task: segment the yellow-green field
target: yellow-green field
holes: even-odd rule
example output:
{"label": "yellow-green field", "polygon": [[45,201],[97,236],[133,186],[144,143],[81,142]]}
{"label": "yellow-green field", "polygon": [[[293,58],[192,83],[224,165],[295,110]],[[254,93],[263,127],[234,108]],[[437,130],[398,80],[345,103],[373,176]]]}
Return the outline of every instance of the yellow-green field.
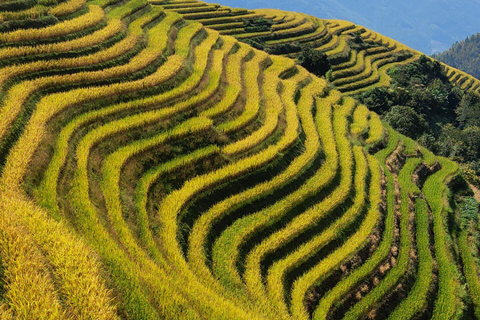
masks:
{"label": "yellow-green field", "polygon": [[[456,163],[434,155],[382,123],[379,116],[347,95],[389,83],[387,68],[417,59],[420,54],[394,41],[354,24],[276,10],[247,11],[192,0],[152,1],[79,0],[55,1],[0,0],[0,319],[458,319],[480,314],[480,287],[473,226],[460,226],[451,199],[461,180]],[[259,38],[271,45],[305,41],[334,59],[331,85],[295,64],[296,52],[286,56],[270,55],[235,39]],[[479,90],[478,80],[446,66],[450,77],[464,88]],[[259,18],[271,21],[272,30],[249,33],[244,21]],[[347,41],[356,31],[375,46],[357,51],[350,48]]]}

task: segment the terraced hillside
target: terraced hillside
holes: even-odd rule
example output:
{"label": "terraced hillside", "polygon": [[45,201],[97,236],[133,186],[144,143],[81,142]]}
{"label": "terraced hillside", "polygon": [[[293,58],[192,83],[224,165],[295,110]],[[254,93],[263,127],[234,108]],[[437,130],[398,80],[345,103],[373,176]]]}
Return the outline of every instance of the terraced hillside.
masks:
{"label": "terraced hillside", "polygon": [[[363,92],[378,86],[389,86],[390,79],[386,72],[394,66],[413,62],[422,54],[392,39],[347,21],[322,19],[300,13],[270,9],[248,10],[208,4],[204,2],[195,0],[150,0],[151,5],[163,7],[167,11],[178,12],[186,19],[200,22],[209,28],[216,30],[223,35],[231,35],[242,41],[257,45],[274,54],[280,54],[295,58],[304,46],[310,46],[326,54],[332,66],[332,72],[329,77],[332,84],[342,93],[352,95]],[[442,63],[452,83],[459,86],[464,90],[473,90],[480,93],[480,81],[474,77]]]}
{"label": "terraced hillside", "polygon": [[170,1],[168,9],[137,0],[119,2],[72,0],[63,1],[1,1],[0,64],[0,249],[1,262],[0,313],[2,319],[352,319],[367,317],[373,319],[447,318],[480,314],[474,222],[460,223],[448,182],[459,180],[456,163],[433,155],[382,124],[380,117],[295,64],[294,60],[265,53],[195,22],[185,21],[176,10],[196,11],[197,16],[207,15],[215,5],[193,5],[198,2]]}

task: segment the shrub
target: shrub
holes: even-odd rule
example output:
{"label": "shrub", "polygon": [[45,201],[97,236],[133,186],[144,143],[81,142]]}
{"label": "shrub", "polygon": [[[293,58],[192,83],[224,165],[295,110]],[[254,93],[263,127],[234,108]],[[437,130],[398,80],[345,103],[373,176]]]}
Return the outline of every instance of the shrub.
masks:
{"label": "shrub", "polygon": [[394,106],[385,114],[384,119],[389,124],[395,129],[399,132],[412,138],[416,139],[423,134],[428,132],[429,128],[428,124],[423,117],[416,112],[413,108],[405,106]]}
{"label": "shrub", "polygon": [[321,52],[310,47],[303,47],[301,52],[298,58],[298,63],[312,73],[320,77],[325,75],[330,68],[330,64],[325,53]]}

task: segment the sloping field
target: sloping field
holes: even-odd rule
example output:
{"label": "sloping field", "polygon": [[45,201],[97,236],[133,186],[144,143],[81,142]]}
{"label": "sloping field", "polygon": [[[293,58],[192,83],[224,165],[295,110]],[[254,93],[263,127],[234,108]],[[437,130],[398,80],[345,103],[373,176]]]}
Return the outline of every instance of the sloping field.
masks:
{"label": "sloping field", "polygon": [[[194,20],[200,22],[209,28],[217,30],[220,34],[231,35],[242,41],[248,41],[258,43],[270,52],[295,58],[301,50],[302,46],[307,45],[325,53],[328,57],[333,69],[330,79],[337,89],[345,94],[352,95],[380,86],[390,86],[390,78],[387,74],[387,70],[397,65],[409,63],[418,59],[422,54],[394,40],[373,31],[347,21],[321,19],[300,13],[271,9],[248,10],[209,4],[195,0],[151,0],[150,4],[162,6],[165,10],[181,13],[185,19]],[[442,63],[448,75],[451,82],[465,90],[473,90],[480,93],[480,81],[473,77],[459,70]],[[351,44],[357,36],[365,43],[360,46]]]}
{"label": "sloping field", "polygon": [[[479,287],[471,230],[458,225],[451,203],[449,182],[458,177],[456,164],[418,147],[413,141],[384,126],[377,115],[298,66],[287,57],[269,55],[202,25],[182,18],[215,19],[214,11],[226,17],[259,14],[191,1],[171,1],[164,7],[143,1],[71,0],[64,2],[0,1],[0,170],[0,314],[2,319],[353,319],[373,319],[448,319],[480,309]],[[392,49],[355,52],[333,72],[338,89],[358,90],[359,79],[370,79],[390,51],[400,46],[371,33],[368,38]],[[291,13],[264,12],[275,24],[276,32],[299,38],[303,24],[339,31],[331,36],[331,51],[342,45],[344,22],[324,21]],[[346,71],[360,63],[364,60],[365,69],[354,74]]]}

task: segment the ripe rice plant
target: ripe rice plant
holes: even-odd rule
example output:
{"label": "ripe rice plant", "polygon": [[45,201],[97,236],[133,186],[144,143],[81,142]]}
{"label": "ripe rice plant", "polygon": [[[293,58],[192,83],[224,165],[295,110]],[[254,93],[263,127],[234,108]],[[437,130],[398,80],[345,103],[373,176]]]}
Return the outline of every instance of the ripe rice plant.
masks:
{"label": "ripe rice plant", "polygon": [[138,140],[117,150],[109,155],[104,161],[102,168],[102,175],[101,186],[105,200],[106,209],[110,220],[120,240],[130,254],[138,253],[138,247],[122,215],[122,209],[120,199],[120,189],[119,182],[122,168],[128,159],[157,146],[165,143],[170,140],[174,140],[186,135],[201,134],[212,127],[213,122],[205,118],[193,118],[166,132],[162,132],[150,138],[142,140]]}
{"label": "ripe rice plant", "polygon": [[273,65],[268,68],[264,73],[265,77],[263,88],[266,118],[262,127],[257,130],[250,135],[241,140],[228,145],[223,148],[223,152],[226,154],[231,155],[242,152],[260,144],[265,139],[272,134],[277,127],[280,114],[283,111],[281,98],[277,91],[280,84],[280,75],[286,71],[294,67],[294,61],[281,57],[273,57]]}
{"label": "ripe rice plant", "polygon": [[178,157],[171,161],[163,164],[151,169],[144,175],[138,183],[135,190],[135,204],[138,215],[137,219],[138,223],[138,232],[141,243],[146,247],[148,252],[153,256],[155,256],[159,254],[149,227],[149,225],[146,208],[147,202],[147,195],[152,185],[159,176],[167,174],[172,171],[176,170],[195,161],[200,161],[212,155],[220,153],[220,149],[216,146],[211,146],[206,148],[197,150],[197,151],[182,157]]}
{"label": "ripe rice plant", "polygon": [[429,246],[429,223],[427,203],[422,199],[417,199],[415,204],[416,232],[416,239],[419,263],[417,277],[416,281],[408,295],[390,315],[388,319],[409,319],[419,312],[423,306],[427,303],[427,294],[431,287],[432,279],[432,274],[434,261],[431,254]]}
{"label": "ripe rice plant", "polygon": [[339,79],[338,78],[333,82],[339,89],[343,89],[348,86],[357,81],[364,79],[368,77],[373,73],[375,69],[373,63],[385,57],[389,58],[391,52],[385,52],[383,53],[366,56],[364,62],[364,66],[362,66],[362,72],[356,73],[356,74]]}
{"label": "ripe rice plant", "polygon": [[305,23],[307,19],[303,14],[294,14],[292,18],[292,19],[285,18],[283,22],[278,24],[272,25],[272,30],[275,31],[294,28]]}
{"label": "ripe rice plant", "polygon": [[[290,166],[283,174],[278,176],[273,180],[267,183],[258,185],[256,188],[248,190],[231,198],[224,202],[224,205],[232,206],[236,203],[239,203],[248,199],[252,199],[252,195],[258,195],[269,190],[272,190],[282,184],[296,173],[303,167],[302,163],[310,161],[311,157],[315,154],[314,148],[311,153],[310,150],[306,155],[306,159],[299,158],[296,160],[295,165]],[[292,138],[294,138],[298,135],[295,122],[295,118],[293,115],[296,109],[292,105],[292,101],[288,102],[286,111],[287,115],[287,128],[284,134],[284,138],[277,145],[282,149],[291,144]],[[226,214],[225,207],[219,205],[214,207],[207,213],[200,218],[200,220],[203,224],[203,228],[207,227],[212,218],[218,217],[219,214]],[[295,89],[294,82],[289,84],[288,89],[284,92],[283,96],[290,100],[291,100]],[[195,242],[191,242],[190,247],[193,249],[189,251],[194,254],[198,254],[199,250],[195,250],[192,248],[198,248]],[[292,120],[293,124],[289,124],[290,120]],[[208,222],[204,223],[204,218]],[[315,143],[313,139],[311,143]],[[284,145],[286,141],[288,144]],[[195,230],[196,226],[192,229]],[[196,234],[194,231],[192,234]]]}
{"label": "ripe rice plant", "polygon": [[[100,117],[105,116],[129,109],[137,108],[143,104],[148,105],[148,99],[145,101],[135,101],[131,103],[124,103],[83,115],[64,129],[60,135],[61,139],[58,141],[56,152],[45,177],[41,189],[46,194],[42,197],[48,206],[52,208],[57,207],[51,200],[55,201],[56,195],[55,181],[66,157],[66,150],[68,145],[68,141],[76,129],[82,125]],[[187,107],[205,98],[200,94],[189,103],[179,104],[169,108],[151,112],[128,119],[128,121],[123,121],[123,127],[118,122],[110,127],[115,127],[117,132],[123,128],[129,128],[140,125],[170,116],[183,108]],[[171,60],[173,64],[166,63],[163,68],[158,69],[158,74],[153,75],[155,81],[163,82],[172,77],[179,69],[184,59],[172,55]],[[70,103],[89,100],[96,97],[100,97],[106,93],[109,94],[108,90],[101,88],[98,92],[86,91],[81,91],[77,94],[70,95],[71,100],[64,100],[64,108]],[[133,83],[134,87],[144,86],[149,83],[142,80],[137,84]],[[206,41],[206,47],[202,46],[198,48],[199,53],[203,50],[210,49],[208,41]],[[218,67],[221,63],[223,57],[220,53],[215,61],[219,61],[215,65]],[[159,97],[152,97],[150,103],[155,103]],[[212,77],[213,88],[219,83]],[[219,77],[219,71],[214,69],[214,76]],[[105,134],[110,134],[115,133],[106,128]],[[211,94],[210,90],[205,92],[207,96]],[[112,92],[120,92],[118,89]],[[159,82],[153,82],[154,85]],[[129,85],[128,89],[131,89]]]}
{"label": "ripe rice plant", "polygon": [[[355,148],[354,152],[358,165],[355,172],[355,187],[357,192],[353,201],[353,205],[349,208],[341,218],[336,221],[322,232],[307,243],[302,245],[292,253],[277,262],[269,269],[267,279],[270,294],[272,294],[272,299],[276,298],[278,302],[283,302],[280,306],[286,310],[287,306],[282,298],[285,296],[285,289],[283,283],[288,272],[305,262],[310,258],[329,242],[339,237],[343,229],[355,219],[356,214],[360,213],[365,201],[366,194],[365,189],[365,184],[367,173],[367,167],[363,152],[362,148]],[[314,206],[312,211],[317,211],[319,216],[323,210],[318,210],[320,206]],[[277,232],[275,236],[278,236],[281,232]],[[302,213],[301,217],[306,215]]]}
{"label": "ripe rice plant", "polygon": [[368,128],[369,124],[368,124],[370,113],[368,108],[364,105],[359,105],[355,110],[353,114],[353,121],[351,125],[350,126],[350,131],[352,135],[357,136],[365,132]]}
{"label": "ripe rice plant", "polygon": [[[6,282],[4,287],[5,303],[9,305],[8,309],[2,312],[2,318],[9,313],[9,318],[13,319],[13,314],[23,318],[42,319],[48,318],[55,319],[61,319],[66,316],[65,312],[60,303],[58,294],[56,292],[53,280],[48,270],[48,266],[45,262],[42,253],[36,245],[32,245],[34,241],[26,228],[20,224],[15,215],[2,215],[0,242],[2,245],[1,257],[4,268],[4,274]],[[2,208],[2,213],[6,208]]]}
{"label": "ripe rice plant", "polygon": [[374,113],[370,113],[368,138],[365,140],[366,144],[371,144],[369,145],[375,144],[381,142],[383,138],[384,140],[385,134],[385,130],[382,122],[378,114]]}
{"label": "ripe rice plant", "polygon": [[[0,137],[4,137],[12,125],[12,123],[21,111],[29,96],[42,89],[47,87],[63,85],[75,82],[96,81],[123,76],[141,69],[152,63],[161,56],[167,43],[166,32],[154,37],[155,42],[150,42],[150,46],[132,59],[128,64],[121,66],[117,66],[107,69],[90,72],[82,72],[70,75],[61,75],[49,77],[45,77],[23,82],[13,87],[9,90],[3,106],[0,110],[1,117],[0,126]],[[52,96],[59,99],[59,95],[53,95],[48,97],[49,101],[55,105],[66,101],[58,100],[53,100]],[[137,86],[145,84],[143,82],[137,83]],[[156,31],[155,28],[151,31]]]}
{"label": "ripe rice plant", "polygon": [[46,44],[30,45],[0,48],[0,58],[5,59],[17,57],[28,56],[39,54],[57,53],[80,50],[83,48],[87,48],[106,41],[123,30],[123,26],[121,22],[117,20],[110,20],[105,27],[83,37],[78,38],[66,41]]}
{"label": "ripe rice plant", "polygon": [[50,8],[48,11],[49,14],[59,17],[66,16],[70,14],[72,14],[81,9],[85,7],[87,1],[83,0],[71,0],[59,4],[59,5]]}
{"label": "ripe rice plant", "polygon": [[479,318],[480,312],[480,285],[479,280],[477,276],[477,266],[475,260],[468,242],[468,229],[460,232],[458,239],[459,249],[462,259],[463,263],[463,267],[466,280],[468,287],[468,291],[473,301],[474,307],[475,316]]}
{"label": "ripe rice plant", "polygon": [[356,319],[363,314],[365,314],[386,295],[391,288],[398,282],[400,278],[406,271],[408,267],[408,261],[411,245],[410,232],[408,227],[409,223],[409,209],[408,198],[411,193],[415,194],[419,193],[418,187],[411,182],[411,176],[416,167],[421,163],[421,159],[417,158],[409,158],[399,174],[399,182],[402,187],[401,192],[401,203],[400,208],[401,212],[400,225],[400,245],[398,258],[396,264],[377,286],[366,295],[345,314],[345,319]]}
{"label": "ripe rice plant", "polygon": [[245,64],[244,78],[247,94],[247,99],[244,110],[240,116],[228,122],[220,124],[217,128],[225,133],[229,133],[240,129],[248,124],[256,118],[260,109],[260,93],[258,84],[261,65],[268,57],[266,54],[260,51],[255,51],[255,56]]}
{"label": "ripe rice plant", "polygon": [[309,34],[317,29],[317,25],[314,22],[310,21],[306,21],[306,22],[294,28],[276,30],[273,34],[275,38],[280,37],[294,37],[305,34]]}
{"label": "ripe rice plant", "polygon": [[325,26],[321,20],[317,20],[316,22],[315,20],[315,30],[316,31],[296,36],[290,36],[282,39],[270,40],[266,41],[267,46],[268,45],[274,45],[286,43],[297,42],[297,41],[301,43],[312,41],[313,41],[326,35],[327,31],[326,27]]}
{"label": "ripe rice plant", "polygon": [[334,302],[338,300],[356,285],[370,274],[382,261],[386,257],[392,246],[395,220],[394,199],[394,184],[392,174],[385,168],[385,160],[397,147],[399,140],[398,135],[390,128],[388,144],[386,148],[377,153],[375,156],[383,168],[387,178],[387,216],[385,219],[385,224],[384,239],[376,251],[367,261],[363,266],[352,273],[344,280],[340,282],[322,298],[317,307],[313,316],[314,319],[325,319]]}
{"label": "ripe rice plant", "polygon": [[439,271],[439,287],[434,309],[433,314],[433,319],[448,319],[452,318],[458,308],[455,296],[455,291],[458,285],[458,280],[455,275],[457,272],[455,265],[451,263],[451,258],[447,243],[447,237],[442,218],[445,210],[444,205],[444,198],[448,189],[444,184],[445,180],[449,178],[458,171],[458,166],[454,163],[444,158],[439,157],[438,159],[442,169],[428,178],[424,185],[422,190],[431,208],[433,216],[433,227],[435,246],[435,253]]}
{"label": "ripe rice plant", "polygon": [[251,51],[251,49],[245,46],[241,46],[235,54],[229,56],[229,59],[226,68],[228,86],[223,99],[213,107],[203,111],[200,115],[210,118],[214,118],[228,111],[233,105],[237,99],[242,89],[242,61]]}
{"label": "ripe rice plant", "polygon": [[105,13],[99,6],[89,6],[89,12],[86,14],[74,19],[61,22],[57,24],[40,29],[30,29],[18,30],[7,33],[0,33],[0,44],[10,44],[24,41],[43,40],[57,37],[80,31],[98,24],[105,19]]}
{"label": "ripe rice plant", "polygon": [[[424,318],[432,314],[434,319],[472,318],[478,311],[477,250],[471,246],[475,228],[463,228],[455,201],[464,184],[455,164],[439,157],[382,123],[378,115],[348,96],[391,83],[387,71],[393,66],[417,60],[421,54],[364,27],[343,20],[324,20],[303,14],[271,9],[250,11],[192,0],[90,0],[45,1],[15,0],[0,3],[0,247],[2,274],[0,319],[293,319]],[[326,54],[332,70],[321,80],[289,58],[297,58],[305,44]],[[478,90],[480,83],[464,73],[445,66],[452,83],[466,90]]]}

